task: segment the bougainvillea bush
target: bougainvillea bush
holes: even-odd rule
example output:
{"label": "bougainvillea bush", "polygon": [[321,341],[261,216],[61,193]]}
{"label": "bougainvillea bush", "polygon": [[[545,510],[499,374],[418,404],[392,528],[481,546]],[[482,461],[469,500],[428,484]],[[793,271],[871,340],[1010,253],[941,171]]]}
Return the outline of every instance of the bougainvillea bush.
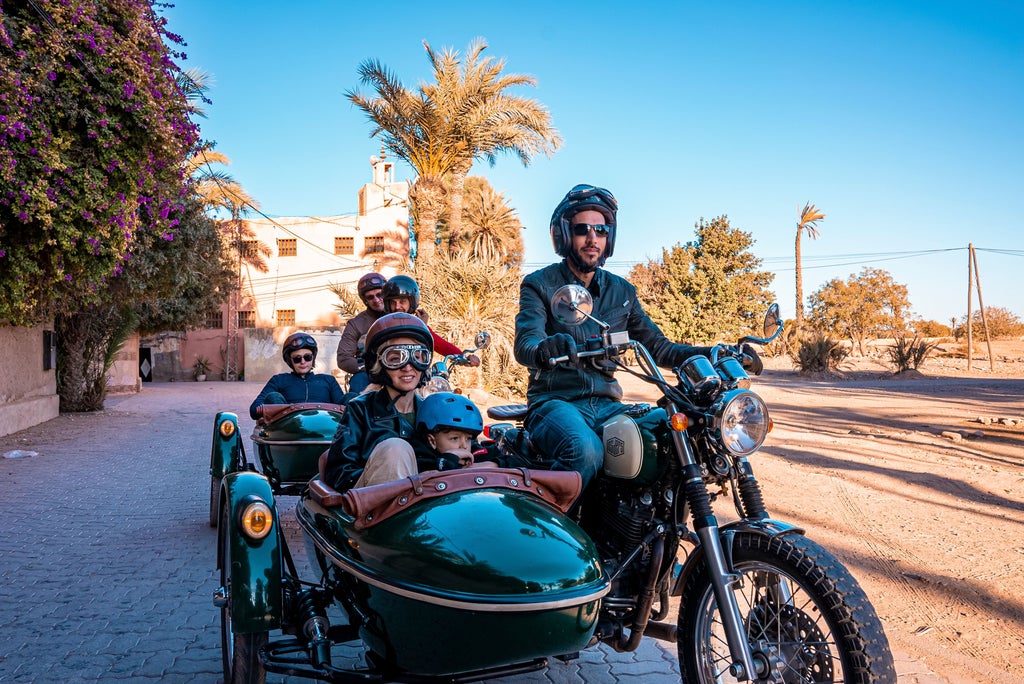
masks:
{"label": "bougainvillea bush", "polygon": [[182,164],[198,140],[198,129],[190,119],[186,100],[177,83],[180,38],[166,31],[164,21],[145,0],[0,0],[0,322],[19,325],[101,300],[108,281],[121,273],[142,236],[173,240],[177,211],[187,187]]}

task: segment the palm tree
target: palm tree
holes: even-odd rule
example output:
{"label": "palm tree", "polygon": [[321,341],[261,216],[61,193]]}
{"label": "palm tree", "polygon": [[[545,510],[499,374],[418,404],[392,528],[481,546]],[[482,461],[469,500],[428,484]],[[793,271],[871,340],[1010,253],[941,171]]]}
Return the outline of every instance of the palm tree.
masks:
{"label": "palm tree", "polygon": [[442,116],[449,126],[459,158],[450,174],[448,251],[453,254],[462,243],[462,206],[465,180],[475,159],[485,158],[493,168],[498,153],[505,152],[515,154],[524,166],[528,166],[533,156],[540,152],[549,157],[562,143],[557,130],[552,127],[550,114],[545,107],[535,100],[506,94],[508,89],[519,86],[537,86],[535,77],[519,74],[502,74],[506,60],[481,57],[488,44],[483,38],[477,38],[470,43],[463,62],[458,52],[449,48],[439,54],[433,51],[427,41],[423,43],[434,72],[435,84],[426,85],[421,88],[427,96],[437,102]]}
{"label": "palm tree", "polygon": [[469,254],[482,258],[496,256],[503,265],[514,267],[522,263],[524,248],[521,232],[522,226],[514,210],[508,206],[502,193],[497,192],[483,176],[469,176],[465,182],[464,219],[471,236],[466,242]]}
{"label": "palm tree", "polygon": [[795,242],[796,302],[795,328],[800,331],[803,321],[803,301],[801,255],[801,235],[805,230],[810,238],[815,239],[819,236],[816,223],[825,218],[825,214],[818,211],[813,204],[807,202],[800,213],[800,220],[798,221]]}
{"label": "palm tree", "polygon": [[394,73],[377,60],[367,60],[360,64],[358,71],[361,83],[372,87],[377,92],[374,98],[355,91],[347,91],[346,96],[352,103],[364,111],[374,126],[370,137],[381,135],[383,146],[408,163],[418,175],[408,193],[416,218],[414,230],[420,256],[431,258],[435,252],[437,220],[444,206],[445,195],[443,181],[445,174],[451,172],[461,157],[450,131],[450,124],[444,118],[436,101],[425,93],[423,88],[417,93],[404,86]]}

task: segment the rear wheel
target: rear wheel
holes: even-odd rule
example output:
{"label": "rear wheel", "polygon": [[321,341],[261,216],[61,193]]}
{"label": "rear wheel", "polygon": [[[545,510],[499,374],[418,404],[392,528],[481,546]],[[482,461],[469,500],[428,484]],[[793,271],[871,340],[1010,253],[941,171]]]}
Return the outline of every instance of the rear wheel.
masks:
{"label": "rear wheel", "polygon": [[229,509],[226,503],[221,508],[219,525],[220,529],[221,563],[220,574],[221,586],[224,590],[227,599],[221,607],[221,638],[224,679],[225,684],[265,684],[266,673],[260,660],[259,652],[268,642],[267,632],[253,633],[233,633],[230,605],[231,589],[231,549]]}
{"label": "rear wheel", "polygon": [[[837,559],[815,543],[801,536],[771,537],[742,531],[734,537],[732,556],[735,570],[741,579],[733,588],[758,673],[749,679],[761,682],[794,683],[816,682],[873,683],[897,682],[893,660],[880,620],[857,582]],[[731,658],[719,609],[712,588],[706,562],[690,575],[682,594],[678,626],[678,656],[684,682],[738,682],[730,673]]]}

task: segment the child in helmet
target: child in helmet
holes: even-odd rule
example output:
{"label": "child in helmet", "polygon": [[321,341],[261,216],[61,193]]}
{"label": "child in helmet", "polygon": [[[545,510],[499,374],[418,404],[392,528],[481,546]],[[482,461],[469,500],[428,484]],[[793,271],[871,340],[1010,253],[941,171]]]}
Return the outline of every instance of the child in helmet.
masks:
{"label": "child in helmet", "polygon": [[482,416],[477,407],[465,396],[449,392],[439,392],[427,396],[422,402],[417,412],[417,430],[422,434],[433,449],[432,458],[418,460],[420,470],[448,470],[471,466],[476,462],[475,454],[485,454],[474,441],[483,429]]}
{"label": "child in helmet", "polygon": [[317,374],[313,371],[318,349],[317,342],[310,334],[303,332],[295,332],[288,336],[282,346],[282,356],[286,364],[291,368],[291,372],[277,374],[271,377],[250,407],[250,416],[254,419],[262,418],[263,408],[266,404],[314,403],[342,404],[345,396],[336,378],[330,374]]}

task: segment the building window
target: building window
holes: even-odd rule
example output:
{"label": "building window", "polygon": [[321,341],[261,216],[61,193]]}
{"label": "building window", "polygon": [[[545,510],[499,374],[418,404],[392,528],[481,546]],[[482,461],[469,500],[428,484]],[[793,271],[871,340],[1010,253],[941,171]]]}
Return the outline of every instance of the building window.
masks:
{"label": "building window", "polygon": [[238,328],[256,328],[256,318],[255,311],[238,311]]}
{"label": "building window", "polygon": [[258,253],[257,241],[253,240],[242,240],[239,249],[240,255],[243,259],[256,257]]}
{"label": "building window", "polygon": [[297,239],[277,239],[278,249],[278,257],[297,256]]}
{"label": "building window", "polygon": [[203,327],[207,329],[223,329],[223,312],[219,309],[214,310],[208,310],[205,315],[205,319]]}
{"label": "building window", "polygon": [[378,236],[376,237],[367,237],[365,240],[365,254],[383,253],[385,251],[384,238],[383,236]]}
{"label": "building window", "polygon": [[296,318],[295,314],[295,310],[277,310],[276,313],[277,327],[294,327]]}
{"label": "building window", "polygon": [[354,255],[354,237],[334,237],[334,253],[337,255]]}

